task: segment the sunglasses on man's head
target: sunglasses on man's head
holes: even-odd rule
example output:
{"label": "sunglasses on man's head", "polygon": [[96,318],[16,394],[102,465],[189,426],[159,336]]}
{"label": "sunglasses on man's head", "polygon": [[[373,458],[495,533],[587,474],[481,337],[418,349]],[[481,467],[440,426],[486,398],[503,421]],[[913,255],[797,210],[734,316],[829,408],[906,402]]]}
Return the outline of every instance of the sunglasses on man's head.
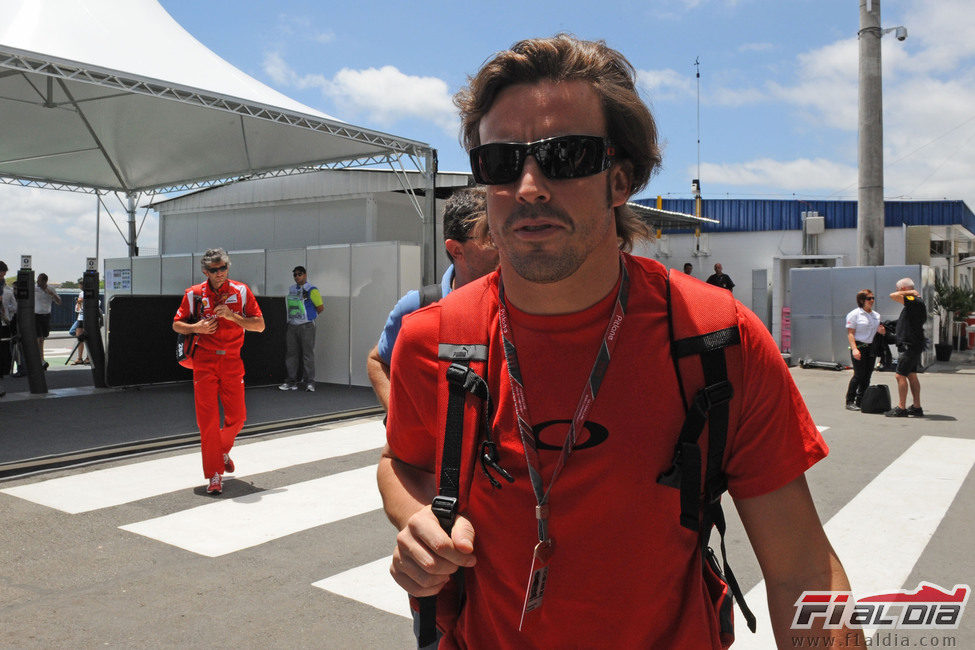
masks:
{"label": "sunglasses on man's head", "polygon": [[587,135],[565,135],[527,143],[501,142],[484,144],[470,150],[471,167],[475,181],[480,184],[489,185],[506,184],[516,181],[521,177],[527,156],[532,155],[544,175],[551,180],[559,180],[579,178],[597,174],[609,168],[615,155],[615,148],[603,137]]}
{"label": "sunglasses on man's head", "polygon": [[217,267],[207,267],[207,271],[210,273],[216,273],[225,271],[228,269],[228,265],[224,263],[224,265]]}

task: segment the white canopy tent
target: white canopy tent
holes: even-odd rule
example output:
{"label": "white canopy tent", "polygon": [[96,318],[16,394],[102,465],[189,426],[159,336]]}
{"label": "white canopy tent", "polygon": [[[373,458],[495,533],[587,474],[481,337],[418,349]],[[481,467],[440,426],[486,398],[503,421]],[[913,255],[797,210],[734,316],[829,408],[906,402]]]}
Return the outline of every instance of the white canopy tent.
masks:
{"label": "white canopy tent", "polygon": [[[294,101],[241,72],[201,44],[172,19],[155,0],[0,0],[0,124],[0,183],[95,193],[114,191],[128,198],[130,256],[135,252],[135,208],[137,195],[168,193],[241,179],[342,167],[384,164],[402,171],[404,159],[420,171],[431,191],[436,173],[436,152],[427,144],[350,125]],[[423,206],[403,173],[404,189],[411,194],[424,222],[424,278],[433,277],[434,192],[426,191]]]}

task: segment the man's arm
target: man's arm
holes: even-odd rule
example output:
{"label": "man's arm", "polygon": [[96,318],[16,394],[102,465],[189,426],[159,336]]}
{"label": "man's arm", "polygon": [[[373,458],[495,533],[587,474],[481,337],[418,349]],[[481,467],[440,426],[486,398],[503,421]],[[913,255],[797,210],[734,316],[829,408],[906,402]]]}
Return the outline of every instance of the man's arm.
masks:
{"label": "man's arm", "polygon": [[324,302],[322,298],[319,290],[316,288],[310,292],[309,298],[311,299],[312,303],[315,308],[317,313],[322,313],[324,309]]}
{"label": "man's arm", "polygon": [[389,404],[390,376],[390,367],[383,361],[378,352],[378,346],[374,346],[370,351],[367,357],[367,374],[377,397],[384,409],[388,412]]}
{"label": "man's arm", "polygon": [[913,289],[908,290],[896,291],[888,295],[893,300],[903,305],[905,302],[904,298],[908,295],[920,296],[920,293]]}
{"label": "man's arm", "polygon": [[233,322],[247,331],[263,332],[265,328],[264,320],[262,315],[252,316],[244,316],[233,311],[224,304],[215,306],[213,313],[216,316]]}
{"label": "man's arm", "polygon": [[204,319],[194,323],[190,323],[185,321],[179,320],[173,322],[173,330],[178,333],[183,334],[211,334],[217,330],[217,321],[214,319]]}
{"label": "man's arm", "polygon": [[432,473],[398,460],[387,445],[383,449],[377,473],[378,484],[387,517],[399,531],[390,571],[395,581],[411,595],[420,597],[434,595],[449,581],[449,577],[461,566],[469,567],[475,564],[473,553],[474,531],[470,521],[459,515],[449,536],[442,529],[429,504],[436,493],[435,479]]}
{"label": "man's arm", "polygon": [[850,591],[849,581],[841,564],[826,536],[813,503],[804,474],[780,488],[759,497],[735,500],[735,504],[757,557],[765,580],[771,621],[778,647],[794,647],[796,639],[821,637],[831,639],[835,647],[864,647],[862,631],[845,629],[827,630],[819,629],[799,630],[791,629],[795,603],[804,590],[833,591]]}

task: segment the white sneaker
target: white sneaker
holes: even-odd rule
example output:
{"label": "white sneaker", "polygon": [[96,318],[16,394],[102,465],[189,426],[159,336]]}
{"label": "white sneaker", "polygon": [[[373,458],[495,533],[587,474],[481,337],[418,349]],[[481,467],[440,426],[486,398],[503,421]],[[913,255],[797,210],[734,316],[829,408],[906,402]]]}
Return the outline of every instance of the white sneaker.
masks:
{"label": "white sneaker", "polygon": [[313,383],[309,383],[305,385],[305,390],[308,392],[315,392],[315,386]]}
{"label": "white sneaker", "polygon": [[297,384],[286,382],[278,386],[279,390],[286,391],[293,390],[297,390]]}

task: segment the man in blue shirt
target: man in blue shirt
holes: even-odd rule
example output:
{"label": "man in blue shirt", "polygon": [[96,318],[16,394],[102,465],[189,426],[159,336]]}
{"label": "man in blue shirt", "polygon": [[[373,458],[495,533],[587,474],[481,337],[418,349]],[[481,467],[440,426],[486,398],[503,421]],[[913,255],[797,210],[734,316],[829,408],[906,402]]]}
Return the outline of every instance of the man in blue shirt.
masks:
{"label": "man in blue shirt", "polygon": [[[444,208],[443,225],[446,252],[451,263],[442,277],[438,299],[451,291],[495,270],[498,264],[498,251],[492,244],[471,237],[470,232],[473,221],[487,210],[484,187],[460,189],[449,198]],[[383,407],[388,410],[390,361],[394,345],[400,329],[403,317],[423,306],[420,291],[412,289],[400,299],[390,313],[378,343],[369,353],[367,360],[367,372],[376,394]]]}
{"label": "man in blue shirt", "polygon": [[[288,322],[286,334],[286,359],[287,381],[279,386],[279,390],[296,390],[301,384],[306,391],[313,392],[315,388],[314,348],[315,340],[315,320],[325,307],[318,288],[308,282],[306,268],[299,265],[293,269],[294,284],[290,286],[286,301],[288,313]],[[302,363],[302,376],[298,377],[298,361],[300,355]]]}

